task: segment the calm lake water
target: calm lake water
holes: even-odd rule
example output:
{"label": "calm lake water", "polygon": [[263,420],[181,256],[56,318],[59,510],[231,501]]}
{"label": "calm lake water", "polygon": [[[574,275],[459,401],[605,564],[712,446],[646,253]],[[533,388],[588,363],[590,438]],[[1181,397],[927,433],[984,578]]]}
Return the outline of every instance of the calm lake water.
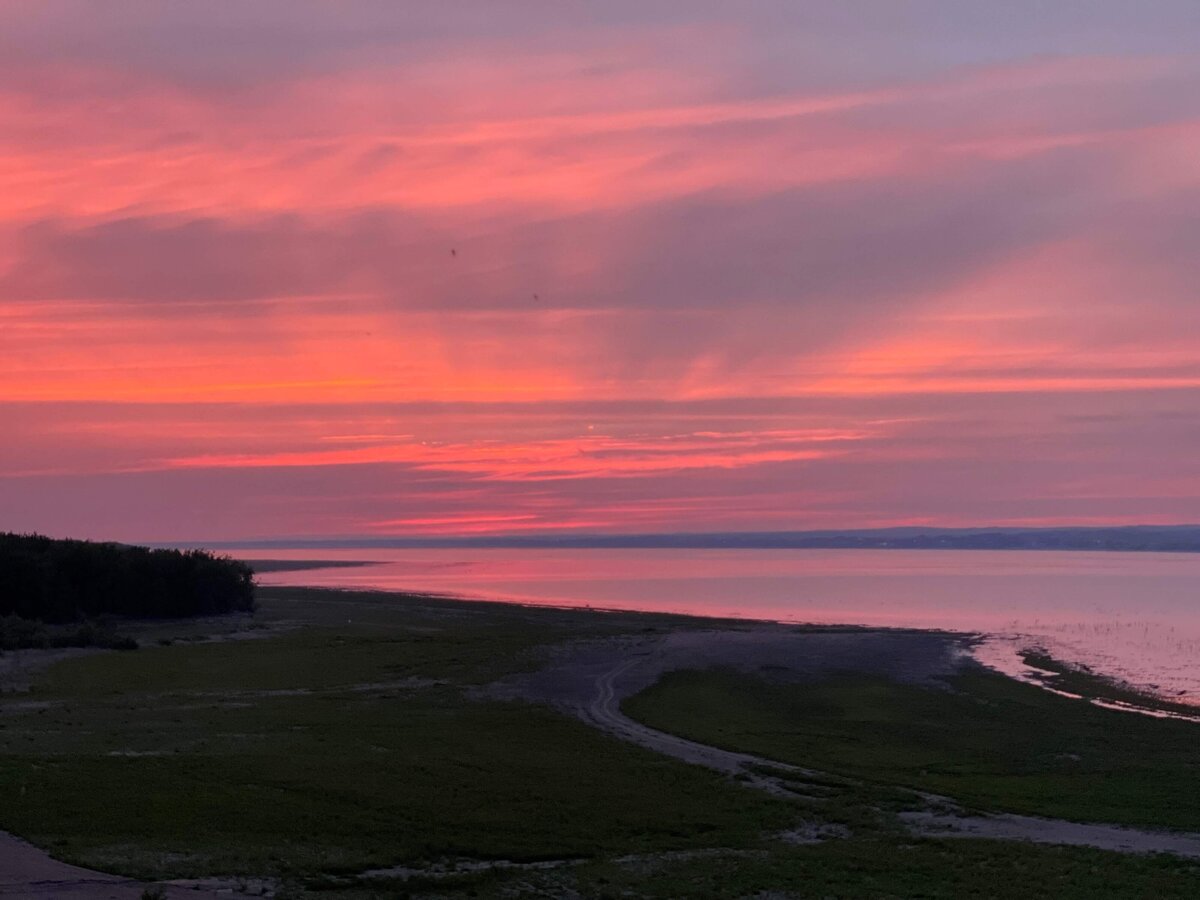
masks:
{"label": "calm lake water", "polygon": [[826,550],[585,550],[573,549],[272,550],[250,555],[282,559],[371,560],[376,565],[263,574],[262,584],[424,591],[537,604],[662,611],[795,622],[860,624],[983,632],[993,636],[977,652],[983,662],[1019,675],[1018,648],[1037,645],[1062,659],[1086,665],[1173,699],[1200,705],[1200,554],[979,551]]}

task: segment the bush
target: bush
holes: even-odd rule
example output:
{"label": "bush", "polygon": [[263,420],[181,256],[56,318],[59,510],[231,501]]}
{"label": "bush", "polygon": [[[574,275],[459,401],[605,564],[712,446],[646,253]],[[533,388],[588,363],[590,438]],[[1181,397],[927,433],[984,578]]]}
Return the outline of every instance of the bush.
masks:
{"label": "bush", "polygon": [[98,647],[121,650],[138,650],[138,643],[132,637],[117,633],[117,622],[110,617],[103,617],[78,624],[51,624],[9,615],[0,618],[0,656],[6,651],[26,649],[52,649],[82,647]]}

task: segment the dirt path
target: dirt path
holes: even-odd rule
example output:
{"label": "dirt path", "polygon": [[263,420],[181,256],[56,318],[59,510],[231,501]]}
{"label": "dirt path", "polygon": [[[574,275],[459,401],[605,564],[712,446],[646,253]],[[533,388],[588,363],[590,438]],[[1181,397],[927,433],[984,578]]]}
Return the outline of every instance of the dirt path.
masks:
{"label": "dirt path", "polygon": [[[541,670],[494,687],[494,695],[546,701],[617,737],[665,755],[736,777],[738,781],[781,797],[800,797],[804,780],[770,776],[769,771],[819,778],[827,784],[841,779],[823,773],[701,743],[658,730],[629,718],[621,710],[621,701],[651,685],[671,670],[728,667],[786,680],[816,677],[833,672],[860,671],[912,682],[930,681],[967,663],[959,637],[915,632],[855,631],[843,633],[796,631],[777,626],[734,630],[681,632],[649,637],[590,642],[567,646]],[[901,819],[914,833],[942,837],[973,837],[1085,846],[1121,852],[1163,853],[1200,858],[1200,834],[1176,833],[1006,814],[986,815],[967,813],[950,799],[921,794],[930,807],[927,811],[902,814]]]}
{"label": "dirt path", "polygon": [[[54,859],[37,847],[4,832],[0,832],[0,897],[27,898],[52,898],[56,900],[139,900],[151,884],[70,865]],[[176,885],[162,884],[163,897],[172,900],[215,900],[219,897],[229,897],[231,892],[219,893]]]}
{"label": "dirt path", "polygon": [[487,695],[507,699],[519,698],[549,703],[623,739],[674,757],[732,775],[743,775],[749,766],[768,766],[796,773],[804,770],[746,754],[717,748],[654,729],[627,717],[621,710],[621,701],[654,684],[667,671],[729,668],[783,680],[801,680],[850,670],[873,673],[907,682],[926,683],[954,672],[963,658],[961,636],[923,632],[868,630],[813,630],[786,626],[756,625],[742,628],[676,631],[660,634],[578,642],[563,646],[540,670],[516,676],[489,687]]}
{"label": "dirt path", "polygon": [[921,834],[938,837],[969,837],[1031,841],[1041,843],[1084,846],[1129,853],[1164,853],[1200,859],[1200,835],[1145,830],[1105,824],[1089,824],[1008,814],[984,816],[960,816],[923,812],[901,814],[901,818],[913,830]]}
{"label": "dirt path", "polygon": [[666,672],[692,669],[729,668],[786,680],[806,679],[848,670],[869,672],[907,682],[924,683],[955,672],[964,657],[962,636],[927,632],[854,629],[809,629],[783,625],[750,625],[739,628],[689,630],[579,642],[566,645],[539,671],[524,674],[488,687],[488,696],[546,702],[624,740],[693,764],[700,765],[781,797],[807,796],[802,779],[772,777],[767,769],[793,776],[815,776],[827,781],[831,777],[807,769],[701,743],[652,728],[623,714],[621,701],[654,684]]}
{"label": "dirt path", "polygon": [[623,739],[663,754],[734,776],[745,782],[777,796],[795,796],[795,792],[780,779],[763,774],[758,768],[767,766],[789,772],[801,772],[797,767],[778,763],[755,756],[714,747],[651,728],[624,715],[620,708],[621,697],[616,689],[616,680],[646,660],[635,658],[618,664],[596,678],[594,698],[580,712],[580,717],[597,727]]}

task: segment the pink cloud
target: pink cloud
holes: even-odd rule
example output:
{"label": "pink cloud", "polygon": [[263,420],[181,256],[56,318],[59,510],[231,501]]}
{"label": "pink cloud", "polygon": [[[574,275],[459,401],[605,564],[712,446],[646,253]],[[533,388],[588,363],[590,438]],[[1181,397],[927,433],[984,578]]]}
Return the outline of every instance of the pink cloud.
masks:
{"label": "pink cloud", "polygon": [[[587,528],[783,527],[927,522],[1170,519],[1196,497],[1195,465],[1181,448],[1196,437],[1186,408],[1200,382],[1195,246],[1199,72],[1176,47],[1093,40],[1053,56],[1013,18],[994,38],[1005,53],[968,52],[972,38],[930,49],[922,62],[828,8],[796,25],[800,5],[763,2],[735,21],[616,2],[588,23],[536,4],[499,23],[485,5],[438,12],[359,3],[355,29],[316,3],[280,20],[242,9],[227,23],[195,10],[125,12],[120,28],[68,3],[6,7],[0,145],[0,404],[13,437],[0,451],[1,515],[50,529],[76,521],[98,534],[189,536],[171,524],[166,505],[197,510],[200,530],[246,534]],[[185,34],[225,35],[236,24],[255,53],[225,43],[221,62],[197,54]],[[125,522],[106,511],[121,485],[154,486]],[[822,46],[875,49],[850,74]]]}

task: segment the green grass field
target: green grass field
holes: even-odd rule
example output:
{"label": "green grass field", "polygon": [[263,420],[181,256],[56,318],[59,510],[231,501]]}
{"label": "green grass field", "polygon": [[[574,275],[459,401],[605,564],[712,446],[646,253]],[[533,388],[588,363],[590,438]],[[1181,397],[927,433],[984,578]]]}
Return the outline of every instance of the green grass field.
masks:
{"label": "green grass field", "polygon": [[[1200,897],[1200,867],[1189,861],[986,841],[916,839],[901,831],[887,811],[905,797],[886,784],[923,784],[982,803],[1022,797],[1002,769],[1014,757],[1030,768],[1025,797],[1079,783],[1069,765],[1042,765],[1060,746],[1084,754],[1086,770],[1149,792],[1142,804],[1111,787],[1104,807],[1094,797],[1081,809],[1122,811],[1130,821],[1168,819],[1169,790],[1190,790],[1184,730],[1147,719],[1140,735],[1165,747],[1133,772],[1124,742],[1103,735],[1104,713],[1086,731],[1082,712],[1056,737],[1044,693],[987,679],[925,696],[885,684],[839,681],[809,688],[773,685],[720,673],[675,675],[630,703],[637,716],[683,733],[877,781],[824,801],[789,802],[612,738],[547,708],[477,699],[476,686],[535,665],[543,648],[566,639],[707,625],[674,617],[547,610],[380,595],[280,589],[266,592],[250,638],[201,643],[191,640],[213,622],[147,625],[137,636],[144,649],[68,660],[40,674],[31,693],[0,695],[0,825],[74,863],[149,878],[213,875],[275,876],[284,884],[283,896],[358,898],[405,896],[677,896],[996,897]],[[403,865],[420,868],[444,861],[556,862],[554,868],[514,868],[362,881],[363,870]],[[797,847],[780,836],[802,823],[849,824],[852,837]],[[1022,697],[1033,718],[1017,721],[1006,710]],[[984,728],[968,741],[950,733]]]}
{"label": "green grass field", "polygon": [[1068,699],[994,674],[962,673],[941,690],[849,675],[813,684],[774,683],[728,672],[676,672],[625,704],[626,712],[642,722],[704,742],[891,785],[903,785],[943,794],[983,808],[1082,820],[1200,830],[1200,793],[1200,725],[1101,709],[1084,701]]}
{"label": "green grass field", "polygon": [[[313,875],[449,857],[526,860],[738,843],[790,821],[787,806],[759,798],[710,774],[623,743],[541,707],[470,699],[464,689],[527,666],[534,646],[562,635],[575,617],[568,614],[534,617],[507,607],[400,606],[375,598],[292,592],[264,609],[264,617],[294,625],[296,616],[311,622],[272,638],[158,646],[132,653],[98,655],[57,665],[28,696],[0,720],[0,825],[85,865],[156,877],[221,872]],[[621,629],[621,620],[596,621],[597,633]]]}

